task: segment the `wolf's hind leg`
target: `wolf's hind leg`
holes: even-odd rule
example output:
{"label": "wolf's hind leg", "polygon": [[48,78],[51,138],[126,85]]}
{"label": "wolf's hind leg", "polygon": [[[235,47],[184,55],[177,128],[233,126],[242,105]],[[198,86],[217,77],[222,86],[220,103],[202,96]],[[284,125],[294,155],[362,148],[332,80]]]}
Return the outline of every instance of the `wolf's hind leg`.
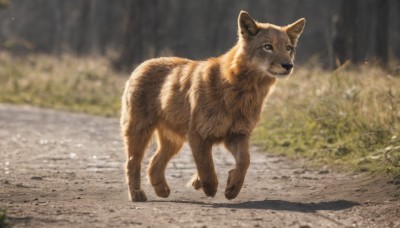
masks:
{"label": "wolf's hind leg", "polygon": [[127,155],[126,171],[129,191],[130,193],[130,197],[133,202],[143,202],[148,200],[144,192],[141,188],[141,163],[143,159],[144,154],[149,141],[155,129],[151,127],[145,128],[134,128],[138,125],[131,124],[128,126],[123,126],[123,131],[125,147]]}
{"label": "wolf's hind leg", "polygon": [[160,126],[157,130],[158,146],[157,150],[151,159],[148,169],[148,175],[150,182],[154,189],[156,193],[159,197],[167,198],[170,194],[170,190],[165,177],[165,171],[167,164],[174,155],[178,153],[182,146],[184,142],[184,138],[165,129]]}

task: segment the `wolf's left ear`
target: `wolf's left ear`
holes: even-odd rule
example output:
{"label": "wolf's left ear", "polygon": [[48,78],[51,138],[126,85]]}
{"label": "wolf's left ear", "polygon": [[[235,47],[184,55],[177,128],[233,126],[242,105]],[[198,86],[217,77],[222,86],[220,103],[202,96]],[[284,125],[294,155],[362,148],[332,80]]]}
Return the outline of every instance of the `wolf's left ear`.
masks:
{"label": "wolf's left ear", "polygon": [[249,14],[245,11],[241,11],[238,18],[239,36],[241,35],[242,36],[246,38],[257,34],[259,30],[259,29],[256,23]]}
{"label": "wolf's left ear", "polygon": [[287,26],[286,27],[286,32],[290,39],[293,45],[295,45],[304,28],[306,20],[303,17],[295,22]]}

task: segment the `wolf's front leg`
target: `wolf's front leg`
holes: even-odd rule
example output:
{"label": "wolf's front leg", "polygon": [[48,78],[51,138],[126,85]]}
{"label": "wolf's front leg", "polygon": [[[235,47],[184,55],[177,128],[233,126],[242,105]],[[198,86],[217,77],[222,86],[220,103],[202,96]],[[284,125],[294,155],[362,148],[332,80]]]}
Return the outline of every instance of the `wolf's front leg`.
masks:
{"label": "wolf's front leg", "polygon": [[[190,132],[188,139],[193,155],[197,167],[198,175],[200,181],[201,187],[206,195],[212,197],[214,197],[217,191],[218,184],[218,180],[215,171],[212,155],[212,143],[208,140],[203,139],[195,132]],[[198,185],[197,187],[197,189],[201,188]]]}
{"label": "wolf's front leg", "polygon": [[249,136],[241,134],[236,134],[229,137],[225,140],[225,145],[228,150],[232,153],[236,162],[236,167],[228,172],[229,174],[227,182],[227,186],[225,192],[225,197],[228,199],[234,199],[239,193],[243,185],[246,173],[250,163],[249,146]]}

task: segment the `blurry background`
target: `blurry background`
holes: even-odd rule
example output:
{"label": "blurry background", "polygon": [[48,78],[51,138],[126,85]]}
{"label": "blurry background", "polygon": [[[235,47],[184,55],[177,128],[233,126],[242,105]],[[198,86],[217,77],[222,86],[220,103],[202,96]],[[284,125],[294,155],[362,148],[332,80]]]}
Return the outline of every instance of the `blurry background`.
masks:
{"label": "blurry background", "polygon": [[400,1],[396,0],[246,0],[67,0],[0,0],[0,102],[23,104],[116,117],[120,115],[120,99],[125,82],[135,66],[145,60],[154,57],[171,55],[196,59],[201,59],[222,54],[234,45],[237,39],[237,18],[240,10],[247,10],[258,21],[286,25],[302,17],[307,19],[306,27],[299,41],[296,57],[299,66],[288,80],[280,80],[273,95],[269,98],[263,117],[255,131],[252,140],[262,150],[297,157],[307,157],[318,163],[349,168],[358,171],[385,171],[391,175],[400,177],[400,69],[399,65],[400,49]]}
{"label": "blurry background", "polygon": [[116,1],[76,0],[69,1],[61,0],[1,0],[0,21],[0,49],[22,54],[33,52],[53,54],[72,53],[78,55],[88,55],[99,54],[112,58],[118,68],[131,70],[132,66],[152,57],[173,55],[196,59],[201,59],[222,54],[235,44],[237,36],[237,17],[240,10],[247,10],[256,20],[282,25],[288,24],[302,17],[307,18],[307,24],[298,47],[297,63],[305,63],[311,59],[318,59],[318,63],[328,68],[334,68],[348,60],[356,63],[368,61],[378,61],[383,65],[400,57],[400,1],[394,0],[308,0],[298,1],[282,0],[278,1],[268,0],[206,0],[202,1],[174,0],[120,0]]}

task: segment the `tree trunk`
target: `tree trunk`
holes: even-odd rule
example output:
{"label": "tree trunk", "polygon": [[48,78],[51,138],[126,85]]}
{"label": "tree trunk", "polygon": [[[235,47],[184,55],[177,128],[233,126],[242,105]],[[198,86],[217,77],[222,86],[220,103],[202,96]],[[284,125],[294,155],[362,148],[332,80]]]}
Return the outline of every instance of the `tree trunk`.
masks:
{"label": "tree trunk", "polygon": [[376,19],[375,30],[375,55],[378,59],[380,63],[382,66],[386,66],[388,62],[388,45],[389,23],[389,5],[388,0],[375,0]]}
{"label": "tree trunk", "polygon": [[341,0],[341,8],[339,16],[335,21],[333,37],[333,49],[335,58],[339,61],[339,66],[348,60],[352,60],[354,56],[353,55],[353,42],[355,33],[353,32],[354,26],[354,19],[353,15],[357,14],[357,1],[353,0]]}
{"label": "tree trunk", "polygon": [[123,48],[120,55],[118,60],[115,63],[116,68],[122,70],[129,70],[127,69],[123,69],[127,66],[131,66],[141,61],[144,53],[143,42],[142,30],[142,26],[145,26],[142,22],[145,1],[137,0],[130,0],[127,4],[127,16],[128,14],[123,44]]}

